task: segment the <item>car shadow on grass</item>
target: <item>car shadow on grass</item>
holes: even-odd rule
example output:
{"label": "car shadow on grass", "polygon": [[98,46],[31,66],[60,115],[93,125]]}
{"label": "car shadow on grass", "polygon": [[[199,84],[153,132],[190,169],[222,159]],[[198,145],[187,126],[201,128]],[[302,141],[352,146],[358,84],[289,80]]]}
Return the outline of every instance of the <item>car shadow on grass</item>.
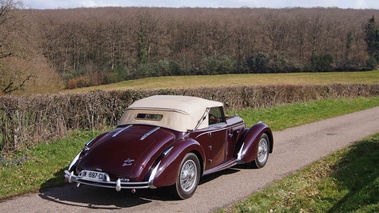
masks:
{"label": "car shadow on grass", "polygon": [[374,212],[378,211],[379,205],[378,206],[379,200],[379,135],[377,135],[375,139],[366,139],[363,141],[352,146],[351,149],[343,159],[334,168],[335,172],[331,176],[338,181],[339,189],[347,191],[346,195],[335,204],[328,212],[353,212],[359,210],[363,212]]}
{"label": "car shadow on grass", "polygon": [[[150,203],[154,201],[179,201],[172,193],[170,187],[164,187],[156,189],[144,189],[138,190],[134,193],[129,190],[122,190],[118,192],[114,189],[102,188],[83,185],[77,187],[75,183],[69,184],[64,182],[64,167],[60,171],[55,173],[53,178],[50,179],[43,183],[39,192],[39,197],[45,200],[59,204],[71,206],[80,208],[113,210],[118,209],[129,208]],[[240,169],[232,168],[205,176],[200,179],[199,186],[225,175],[235,174]]]}

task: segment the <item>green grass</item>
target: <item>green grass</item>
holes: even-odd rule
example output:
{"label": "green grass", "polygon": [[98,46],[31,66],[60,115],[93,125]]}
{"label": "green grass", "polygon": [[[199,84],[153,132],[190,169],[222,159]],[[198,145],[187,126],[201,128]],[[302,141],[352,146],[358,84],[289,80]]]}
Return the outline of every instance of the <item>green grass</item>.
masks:
{"label": "green grass", "polygon": [[[48,144],[38,145],[32,149],[19,152],[11,156],[4,155],[0,156],[0,174],[2,185],[0,188],[0,199],[4,199],[13,196],[49,187],[61,185],[64,183],[63,172],[67,167],[71,161],[87,141],[100,133],[98,132],[75,132],[65,139],[53,141]],[[379,97],[374,97],[370,98],[342,99],[317,101],[306,103],[281,106],[268,109],[234,111],[247,121],[247,125],[251,125],[260,120],[272,126],[273,130],[279,130],[299,125],[356,111],[377,106],[379,106]]]}
{"label": "green grass", "polygon": [[133,80],[125,81],[117,83],[105,85],[84,88],[69,90],[65,90],[65,92],[86,92],[96,90],[111,90],[140,89],[146,90],[157,89],[169,89],[188,88],[211,87],[221,87],[226,85],[231,86],[262,85],[292,84],[293,85],[316,84],[333,84],[337,83],[346,84],[379,84],[379,71],[369,71],[367,72],[335,72],[313,73],[291,73],[269,74],[236,74],[214,75],[188,76],[170,76],[156,77]]}
{"label": "green grass", "polygon": [[2,185],[0,188],[0,200],[9,197],[38,190],[49,187],[63,184],[63,172],[67,167],[75,156],[81,149],[87,141],[96,136],[100,132],[75,132],[68,137],[60,140],[53,141],[49,144],[38,145],[32,149],[9,155],[1,156],[0,165],[0,173]]}
{"label": "green grass", "polygon": [[272,184],[260,192],[252,194],[249,198],[244,201],[235,204],[234,206],[217,211],[220,212],[379,212],[379,133],[337,152],[315,163],[308,167]]}
{"label": "green grass", "polygon": [[308,123],[322,120],[333,117],[358,111],[377,106],[379,106],[379,97],[365,98],[362,97],[353,99],[343,98],[327,100],[313,101],[307,103],[278,106],[270,108],[258,109],[245,109],[238,111],[231,111],[226,114],[237,114],[245,120],[247,126],[251,126],[259,121],[262,121],[270,126],[273,130],[281,130],[290,127],[297,126]]}

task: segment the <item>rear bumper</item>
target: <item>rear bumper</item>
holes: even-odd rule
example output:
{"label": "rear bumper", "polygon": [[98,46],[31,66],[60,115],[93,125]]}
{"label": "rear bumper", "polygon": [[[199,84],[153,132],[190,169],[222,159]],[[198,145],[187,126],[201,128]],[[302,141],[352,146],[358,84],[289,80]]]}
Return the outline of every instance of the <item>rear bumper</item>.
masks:
{"label": "rear bumper", "polygon": [[96,181],[85,179],[79,176],[73,174],[73,172],[70,173],[68,170],[65,170],[64,178],[70,183],[77,182],[75,183],[81,184],[99,187],[117,189],[115,190],[120,191],[122,189],[136,189],[157,188],[153,185],[152,181],[140,182],[131,182],[120,179],[120,178],[115,181],[110,181],[108,177],[105,181]]}

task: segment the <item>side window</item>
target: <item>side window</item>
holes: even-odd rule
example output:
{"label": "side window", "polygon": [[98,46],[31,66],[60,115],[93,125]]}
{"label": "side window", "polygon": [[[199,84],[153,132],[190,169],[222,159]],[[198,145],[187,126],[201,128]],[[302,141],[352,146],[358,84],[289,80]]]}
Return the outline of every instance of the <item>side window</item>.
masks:
{"label": "side window", "polygon": [[219,123],[225,122],[225,117],[223,112],[223,108],[221,107],[214,107],[210,109],[209,114],[209,125],[211,125]]}

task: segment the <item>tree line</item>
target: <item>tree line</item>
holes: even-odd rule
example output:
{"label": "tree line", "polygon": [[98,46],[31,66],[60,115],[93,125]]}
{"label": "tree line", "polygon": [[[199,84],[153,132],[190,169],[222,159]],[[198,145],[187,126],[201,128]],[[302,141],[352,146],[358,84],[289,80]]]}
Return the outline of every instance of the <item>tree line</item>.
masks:
{"label": "tree line", "polygon": [[330,8],[313,8],[309,9],[299,8],[276,9],[258,8],[235,8],[231,9],[221,8],[134,8],[111,7],[107,8],[88,8],[45,10],[20,10],[27,18],[28,30],[34,32],[30,36],[34,42],[32,49],[45,60],[44,62],[64,79],[67,88],[71,88],[116,82],[131,79],[155,76],[242,73],[313,72],[336,71],[359,71],[376,69],[379,59],[379,33],[375,19],[379,14],[379,10],[361,10]]}
{"label": "tree line", "polygon": [[61,90],[63,86],[62,77],[49,64],[48,60],[44,57],[43,50],[39,47],[42,42],[36,23],[32,21],[30,11],[22,10],[22,2],[15,0],[0,0],[0,96],[4,94],[10,94],[20,92],[36,93]]}

